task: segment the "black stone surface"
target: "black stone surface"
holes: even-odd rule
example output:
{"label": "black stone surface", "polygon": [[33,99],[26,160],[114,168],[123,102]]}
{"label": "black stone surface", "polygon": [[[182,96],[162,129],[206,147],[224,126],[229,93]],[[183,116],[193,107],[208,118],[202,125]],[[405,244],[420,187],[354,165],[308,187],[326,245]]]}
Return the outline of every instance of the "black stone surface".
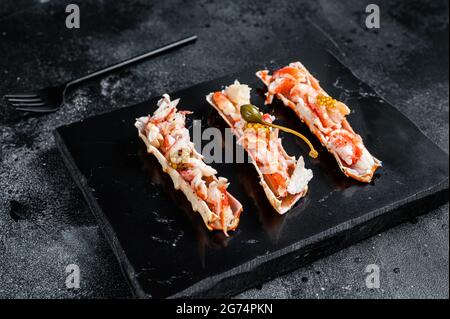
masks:
{"label": "black stone surface", "polygon": [[[171,92],[245,68],[248,64],[259,63],[294,52],[307,35],[318,38],[321,44],[339,56],[350,69],[415,123],[430,138],[448,153],[448,1],[378,1],[382,13],[380,30],[367,30],[364,25],[366,2],[357,0],[339,1],[240,1],[235,3],[216,1],[183,2],[176,0],[159,3],[148,1],[78,1],[82,13],[81,30],[68,30],[64,26],[66,0],[5,0],[0,3],[0,94],[32,89],[67,80],[178,38],[182,34],[197,33],[201,39],[194,46],[102,79],[73,92],[59,112],[41,117],[19,115],[0,102],[0,297],[54,297],[58,298],[129,297],[129,291],[111,251],[66,169],[57,150],[51,133],[54,128],[97,114],[137,103],[166,91]],[[238,297],[345,298],[448,298],[448,204],[428,214],[298,270],[243,293]],[[65,267],[72,262],[80,265],[82,278],[80,290],[65,289]],[[374,263],[380,265],[382,287],[370,291],[365,285],[365,266]]]}
{"label": "black stone surface", "polygon": [[[306,167],[313,169],[314,178],[310,183],[310,193],[284,216],[277,215],[263,195],[257,175],[250,164],[223,163],[223,159],[212,164],[230,183],[229,191],[242,203],[244,209],[238,230],[228,239],[220,232],[206,233],[200,217],[189,209],[189,203],[176,192],[169,177],[164,175],[158,162],[147,157],[144,145],[138,137],[134,125],[135,119],[154,112],[158,98],[89,119],[56,130],[56,141],[70,170],[113,249],[136,296],[161,298],[174,297],[222,297],[229,296],[326,255],[427,211],[448,201],[448,156],[428,139],[403,115],[381,98],[321,47],[301,47],[296,55],[318,79],[331,96],[338,96],[353,109],[348,119],[374,155],[383,160],[383,167],[377,173],[372,184],[363,184],[347,178],[341,173],[332,156],[308,133],[308,137],[320,149],[318,159],[305,158]],[[277,101],[263,108],[265,98],[263,85],[254,74],[262,66],[197,85],[172,94],[172,99],[180,98],[179,109],[193,111],[188,120],[201,120],[202,130],[212,126],[224,128],[225,124],[204,97],[237,80],[253,88],[251,101],[276,117],[278,123],[304,133],[308,129],[297,120],[294,113]],[[307,146],[294,137],[282,134],[283,144],[288,154],[297,157],[308,153]],[[281,67],[296,59],[292,57],[270,63],[264,67],[273,70]],[[422,154],[428,154],[429,159],[424,161]],[[203,140],[203,146],[211,140]],[[332,86],[339,82],[341,87]]]}

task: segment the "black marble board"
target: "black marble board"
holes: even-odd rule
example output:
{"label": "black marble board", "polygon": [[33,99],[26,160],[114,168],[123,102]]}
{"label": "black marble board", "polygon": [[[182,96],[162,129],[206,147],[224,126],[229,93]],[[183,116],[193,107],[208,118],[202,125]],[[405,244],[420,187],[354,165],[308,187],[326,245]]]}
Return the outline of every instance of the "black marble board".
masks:
{"label": "black marble board", "polygon": [[272,61],[263,67],[272,69],[298,59],[317,77],[329,94],[347,103],[352,110],[349,120],[353,127],[363,138],[368,149],[384,163],[372,184],[363,184],[345,177],[339,170],[333,157],[326,152],[293,113],[276,100],[271,106],[263,106],[265,88],[254,74],[261,66],[250,67],[245,71],[191,87],[172,94],[171,98],[182,98],[178,108],[195,111],[189,118],[188,125],[195,119],[202,119],[202,128],[213,126],[223,129],[227,126],[205,100],[205,95],[232,83],[235,79],[252,86],[252,102],[276,116],[277,122],[305,133],[319,150],[319,156],[316,160],[307,157],[307,147],[300,141],[291,136],[282,134],[283,143],[288,153],[297,157],[303,154],[307,167],[313,170],[314,178],[310,183],[310,193],[284,216],[278,215],[271,207],[258,183],[258,177],[251,164],[212,164],[231,184],[229,190],[244,206],[239,227],[228,239],[220,232],[209,232],[180,191],[175,191],[169,177],[163,173],[157,161],[147,154],[134,126],[135,118],[152,113],[156,108],[158,97],[145,102],[58,128],[55,132],[55,139],[68,168],[83,194],[113,250],[136,297],[168,298],[185,297],[220,297],[232,295],[325,256],[413,217],[426,212],[448,200],[448,156],[419,131],[413,123],[356,77],[334,57],[325,51],[312,49],[301,51],[295,58]]}

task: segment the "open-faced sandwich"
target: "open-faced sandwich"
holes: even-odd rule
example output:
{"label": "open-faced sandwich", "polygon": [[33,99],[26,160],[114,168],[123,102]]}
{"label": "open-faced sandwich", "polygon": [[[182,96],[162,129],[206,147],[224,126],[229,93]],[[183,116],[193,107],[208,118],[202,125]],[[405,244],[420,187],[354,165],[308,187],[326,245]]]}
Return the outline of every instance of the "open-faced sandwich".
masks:
{"label": "open-faced sandwich", "polygon": [[350,111],[347,105],[330,97],[320,86],[318,80],[298,61],[273,72],[271,76],[267,70],[258,71],[256,75],[267,85],[266,104],[270,104],[276,95],[283,103],[294,111],[297,115],[309,128],[312,132],[336,159],[341,170],[347,176],[366,183],[371,181],[377,168],[381,166],[381,162],[370,154],[364,145],[361,136],[355,133],[346,118]]}
{"label": "open-faced sandwich", "polygon": [[[271,204],[279,214],[285,214],[297,201],[307,193],[308,187],[308,183],[311,179],[313,174],[311,170],[305,168],[304,161],[301,155],[298,160],[286,153],[278,136],[278,129],[270,128],[259,124],[247,123],[242,117],[240,111],[241,106],[250,103],[250,88],[246,85],[237,82],[227,87],[222,91],[215,92],[208,95],[206,99],[219,113],[229,126],[238,139],[238,143],[242,145],[249,155],[260,177],[260,183],[263,188],[265,193]],[[267,122],[271,123],[275,118],[268,114],[262,114],[262,118]]]}
{"label": "open-faced sandwich", "polygon": [[191,112],[177,110],[178,99],[171,102],[169,95],[165,94],[158,102],[158,108],[153,115],[138,118],[135,125],[138,130],[140,138],[145,142],[148,152],[154,155],[162,167],[163,171],[171,176],[175,189],[180,189],[185,195],[191,204],[193,210],[199,212],[208,229],[222,230],[226,235],[228,230],[234,230],[238,226],[240,213],[243,209],[241,204],[227,191],[228,183],[226,178],[216,177],[217,171],[210,166],[204,163],[202,155],[195,150],[194,145],[191,141],[189,131],[185,126],[185,116]]}

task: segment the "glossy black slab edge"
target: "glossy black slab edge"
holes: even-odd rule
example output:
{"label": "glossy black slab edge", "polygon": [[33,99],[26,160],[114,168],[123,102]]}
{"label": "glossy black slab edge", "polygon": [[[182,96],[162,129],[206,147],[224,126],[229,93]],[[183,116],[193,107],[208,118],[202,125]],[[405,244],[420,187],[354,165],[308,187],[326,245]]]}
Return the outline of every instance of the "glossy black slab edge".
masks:
{"label": "glossy black slab edge", "polygon": [[[327,256],[407,221],[424,214],[440,206],[449,201],[449,183],[447,179],[436,186],[409,198],[398,204],[382,208],[362,217],[344,223],[324,233],[319,234],[284,249],[249,262],[218,276],[201,281],[189,288],[173,296],[173,298],[196,298],[229,297],[256,286]],[[236,281],[239,281],[239,286],[236,290]]]}
{"label": "glossy black slab edge", "polygon": [[[241,272],[234,276],[225,279],[219,282],[208,290],[206,294],[192,294],[189,298],[201,298],[215,296],[220,292],[226,297],[230,297],[240,292],[235,290],[234,282],[239,281],[242,286],[242,291],[256,286],[301,267],[309,264],[319,259],[333,254],[354,244],[420,215],[424,214],[448,201],[448,189],[444,189],[436,193],[421,199],[420,210],[417,209],[416,203],[410,203],[390,213],[392,218],[386,222],[383,215],[378,216],[364,223],[356,225],[352,229],[345,230],[321,241],[307,245],[295,251],[288,253],[269,263],[264,263],[252,269],[248,272]],[[370,232],[362,232],[363,229],[370,229]],[[273,267],[277,267],[277,272],[273,271]]]}
{"label": "glossy black slab edge", "polygon": [[[210,298],[229,297],[301,267],[321,258],[325,257],[415,217],[424,214],[437,207],[449,201],[449,183],[448,178],[439,184],[423,192],[417,194],[395,204],[374,211],[361,217],[348,221],[323,233],[319,234],[278,251],[256,259],[216,276],[205,279],[168,298]],[[90,189],[66,147],[58,131],[54,131],[55,142],[72,177],[81,191],[114,253],[134,295],[139,298],[151,298],[151,296],[145,293],[136,279],[135,272],[127,258],[112,227],[98,205]],[[235,285],[238,280],[239,285]]]}
{"label": "glossy black slab edge", "polygon": [[53,130],[56,145],[61,153],[64,162],[70,174],[81,191],[84,198],[98,223],[100,228],[118,261],[120,268],[129,285],[134,296],[141,298],[152,298],[142,290],[137,280],[136,281],[135,271],[128,259],[111,225],[103,213],[101,208],[98,204],[89,187],[84,176],[78,169],[71,155],[57,130]]}

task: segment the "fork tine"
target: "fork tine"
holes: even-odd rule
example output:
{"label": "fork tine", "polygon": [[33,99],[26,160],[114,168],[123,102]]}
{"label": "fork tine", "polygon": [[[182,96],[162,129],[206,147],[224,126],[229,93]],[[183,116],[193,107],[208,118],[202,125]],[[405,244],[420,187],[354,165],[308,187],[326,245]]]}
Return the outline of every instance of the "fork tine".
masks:
{"label": "fork tine", "polygon": [[19,102],[15,103],[11,103],[13,106],[18,107],[24,106],[27,107],[37,107],[44,106],[45,104],[42,100],[41,102],[35,103],[32,102],[30,103]]}
{"label": "fork tine", "polygon": [[8,101],[13,102],[38,102],[42,101],[42,99],[38,97],[39,98],[8,98],[7,97]]}
{"label": "fork tine", "polygon": [[8,99],[11,98],[34,98],[38,97],[38,95],[33,93],[23,93],[19,94],[12,94],[4,95],[4,97]]}
{"label": "fork tine", "polygon": [[15,109],[18,111],[30,112],[39,113],[47,113],[56,111],[56,109],[46,106],[42,106],[44,107],[16,107]]}

